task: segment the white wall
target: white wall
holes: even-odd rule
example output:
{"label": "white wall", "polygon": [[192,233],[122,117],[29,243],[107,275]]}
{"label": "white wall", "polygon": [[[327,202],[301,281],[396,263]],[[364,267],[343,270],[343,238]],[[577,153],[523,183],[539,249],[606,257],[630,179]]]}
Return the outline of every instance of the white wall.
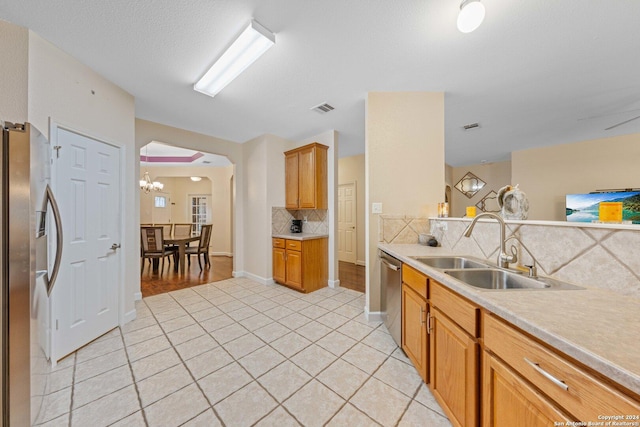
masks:
{"label": "white wall", "polygon": [[18,123],[27,121],[28,79],[28,58],[29,36],[27,29],[0,20],[0,52],[2,52],[2,60],[0,60],[0,94],[0,120]]}
{"label": "white wall", "polygon": [[365,199],[365,154],[352,156],[344,157],[339,159],[338,175],[339,185],[351,183],[355,183],[356,191],[356,219],[357,223],[356,236],[357,243],[356,248],[356,264],[365,265],[366,252],[365,247],[365,236],[366,232],[365,221],[365,214],[366,210]]}
{"label": "white wall", "polygon": [[381,312],[381,294],[377,256],[377,247],[379,232],[379,215],[369,213],[373,202],[383,203],[383,213],[425,217],[437,215],[437,203],[443,201],[445,184],[444,153],[444,94],[424,92],[370,92],[367,99],[366,128],[366,139],[367,221],[367,312],[372,313]]}
{"label": "white wall", "polygon": [[87,135],[120,148],[121,154],[123,219],[121,227],[122,237],[122,270],[121,279],[126,287],[121,299],[121,323],[135,317],[134,299],[139,296],[139,261],[138,204],[136,167],[138,160],[134,143],[135,114],[134,97],[123,90],[33,32],[29,32],[28,120],[48,137],[50,120]]}
{"label": "white wall", "polygon": [[329,230],[329,239],[328,241],[329,249],[328,260],[329,258],[328,284],[333,287],[339,286],[338,271],[338,243],[337,239],[338,233],[338,224],[337,220],[338,204],[338,149],[339,145],[338,138],[338,132],[334,130],[329,130],[301,141],[295,146],[302,146],[313,142],[317,142],[329,147],[327,155],[328,191],[328,208]]}

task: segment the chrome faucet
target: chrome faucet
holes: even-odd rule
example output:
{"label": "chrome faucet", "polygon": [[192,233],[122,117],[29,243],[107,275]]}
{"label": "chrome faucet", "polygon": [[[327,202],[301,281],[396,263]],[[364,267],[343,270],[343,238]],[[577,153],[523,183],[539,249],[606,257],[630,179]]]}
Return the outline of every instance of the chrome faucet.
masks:
{"label": "chrome faucet", "polygon": [[511,249],[511,254],[506,254],[506,241],[509,239],[505,239],[506,229],[504,220],[499,216],[493,213],[485,212],[476,216],[465,230],[463,234],[466,237],[470,237],[477,221],[481,218],[487,217],[497,220],[500,225],[500,252],[497,259],[498,265],[502,268],[509,268],[509,263],[513,263],[517,262],[517,249],[512,244]]}

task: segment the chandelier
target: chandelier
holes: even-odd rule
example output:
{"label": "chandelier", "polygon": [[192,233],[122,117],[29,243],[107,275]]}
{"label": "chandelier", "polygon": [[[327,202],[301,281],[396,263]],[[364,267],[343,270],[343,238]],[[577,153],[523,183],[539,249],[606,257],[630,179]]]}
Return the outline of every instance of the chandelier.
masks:
{"label": "chandelier", "polygon": [[[139,181],[140,189],[145,193],[149,193],[152,191],[158,191],[162,190],[164,186],[161,182],[157,181],[152,182],[148,171],[145,171],[143,178]],[[148,144],[146,150],[145,160],[148,161]]]}
{"label": "chandelier", "polygon": [[160,182],[156,181],[152,182],[149,175],[148,171],[145,171],[143,179],[140,180],[140,187],[143,192],[148,193],[152,191],[159,191],[163,189],[164,185]]}

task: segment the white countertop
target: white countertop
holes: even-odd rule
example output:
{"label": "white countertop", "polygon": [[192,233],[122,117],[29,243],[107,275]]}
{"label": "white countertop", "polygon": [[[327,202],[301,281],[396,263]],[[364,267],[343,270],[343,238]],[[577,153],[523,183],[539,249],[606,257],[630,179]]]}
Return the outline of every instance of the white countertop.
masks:
{"label": "white countertop", "polygon": [[308,240],[324,238],[328,238],[328,234],[324,234],[302,233],[285,233],[283,234],[273,234],[271,238],[281,238],[293,240]]}
{"label": "white countertop", "polygon": [[500,291],[482,290],[462,283],[441,271],[427,266],[411,258],[417,256],[440,256],[453,254],[440,248],[428,247],[415,244],[392,244],[378,243],[379,248],[426,274],[480,306],[492,312],[551,346],[636,393],[640,394],[640,300],[609,291],[587,287],[583,290],[536,290],[532,289]]}

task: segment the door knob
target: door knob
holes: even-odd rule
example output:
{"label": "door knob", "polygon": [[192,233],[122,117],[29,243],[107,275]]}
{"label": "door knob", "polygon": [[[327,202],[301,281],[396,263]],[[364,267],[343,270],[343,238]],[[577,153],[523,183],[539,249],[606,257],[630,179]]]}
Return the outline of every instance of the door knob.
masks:
{"label": "door knob", "polygon": [[110,249],[115,251],[116,250],[122,247],[120,246],[122,245],[118,244],[114,243],[114,245],[113,243]]}

